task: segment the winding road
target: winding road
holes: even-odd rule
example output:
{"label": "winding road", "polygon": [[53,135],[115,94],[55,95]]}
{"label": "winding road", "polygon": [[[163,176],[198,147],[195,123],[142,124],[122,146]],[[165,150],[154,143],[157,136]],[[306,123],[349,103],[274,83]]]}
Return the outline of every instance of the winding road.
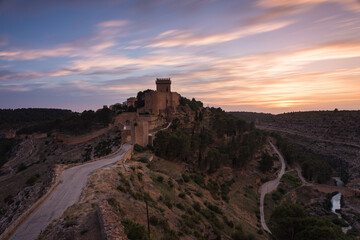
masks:
{"label": "winding road", "polygon": [[54,219],[60,217],[67,208],[77,202],[90,174],[97,169],[113,164],[122,159],[127,151],[131,148],[131,144],[125,143],[120,152],[112,156],[96,161],[73,167],[65,170],[61,176],[60,183],[41,205],[34,210],[16,229],[9,239],[12,240],[31,240],[36,239],[43,229]]}
{"label": "winding road", "polygon": [[266,223],[264,213],[264,203],[265,195],[275,190],[279,184],[282,177],[285,172],[285,162],[283,157],[276,147],[270,142],[271,147],[273,148],[279,157],[279,158],[281,162],[281,169],[276,179],[269,181],[263,184],[260,188],[261,195],[260,198],[260,219],[262,228],[267,232],[271,234],[271,232]]}

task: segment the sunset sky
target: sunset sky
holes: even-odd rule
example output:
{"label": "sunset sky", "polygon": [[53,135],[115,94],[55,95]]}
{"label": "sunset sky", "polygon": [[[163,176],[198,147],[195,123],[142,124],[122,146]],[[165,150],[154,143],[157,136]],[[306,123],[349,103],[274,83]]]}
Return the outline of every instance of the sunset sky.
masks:
{"label": "sunset sky", "polygon": [[249,1],[233,0],[107,0],[103,1],[79,0],[52,1],[46,0],[0,0],[0,108],[41,107],[64,108],[80,111],[94,109],[124,101],[141,90],[155,89],[155,77],[172,77],[172,90],[190,98],[194,97],[204,102],[205,106],[219,106],[226,110],[252,111],[278,113],[293,111],[347,109],[360,109],[360,0],[255,0]]}

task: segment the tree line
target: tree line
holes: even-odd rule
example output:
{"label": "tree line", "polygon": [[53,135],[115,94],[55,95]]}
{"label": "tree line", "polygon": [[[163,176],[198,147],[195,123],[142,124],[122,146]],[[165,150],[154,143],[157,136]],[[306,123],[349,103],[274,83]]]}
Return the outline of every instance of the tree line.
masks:
{"label": "tree line", "polygon": [[310,181],[314,181],[320,183],[324,183],[329,180],[332,174],[332,168],[330,164],[325,160],[315,154],[302,149],[298,146],[289,142],[289,141],[282,137],[275,135],[276,136],[279,148],[288,164],[299,163],[302,169],[302,173],[305,178]]}
{"label": "tree line", "polygon": [[254,153],[265,143],[266,138],[266,134],[262,131],[255,129],[253,125],[247,123],[228,114],[219,108],[210,108],[210,125],[203,122],[204,109],[202,103],[198,101],[182,98],[182,104],[192,105],[191,109],[196,109],[195,119],[192,130],[184,127],[179,119],[174,119],[170,130],[160,131],[156,134],[154,142],[154,148],[157,155],[173,161],[184,161],[189,163],[193,163],[200,169],[205,169],[210,173],[225,165],[241,168],[246,166],[253,157]]}

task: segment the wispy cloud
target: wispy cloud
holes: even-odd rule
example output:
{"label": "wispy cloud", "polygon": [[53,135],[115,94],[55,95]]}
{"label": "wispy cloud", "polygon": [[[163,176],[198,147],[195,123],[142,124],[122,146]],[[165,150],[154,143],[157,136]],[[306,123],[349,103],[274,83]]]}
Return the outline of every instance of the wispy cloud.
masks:
{"label": "wispy cloud", "polygon": [[76,57],[90,57],[98,55],[105,50],[106,50],[119,44],[116,39],[122,32],[122,28],[129,24],[130,22],[126,20],[109,20],[111,21],[100,22],[94,32],[90,37],[86,37],[86,39],[79,39],[73,42],[68,43],[59,45],[54,47],[42,49],[12,49],[0,51],[0,59],[8,61],[27,60],[39,60],[48,58],[63,57],[73,58]]}
{"label": "wispy cloud", "polygon": [[159,35],[154,39],[150,39],[144,42],[149,42],[146,47],[162,47],[164,48],[181,46],[185,47],[194,46],[199,46],[215,44],[232,41],[238,39],[257,34],[264,33],[277,30],[288,26],[294,22],[291,21],[285,21],[279,22],[252,25],[243,27],[229,32],[206,35],[197,34],[189,31],[181,30],[171,30],[164,32]]}
{"label": "wispy cloud", "polygon": [[104,28],[111,28],[118,27],[122,27],[129,24],[129,21],[125,20],[108,20],[110,21],[105,21],[98,24],[97,26]]}
{"label": "wispy cloud", "polygon": [[323,3],[329,2],[333,2],[338,4],[344,7],[346,10],[351,11],[360,12],[360,5],[358,0],[294,0],[290,1],[278,0],[259,0],[256,5],[262,7],[272,8],[281,7],[286,7],[295,6],[299,7],[304,6],[314,6]]}

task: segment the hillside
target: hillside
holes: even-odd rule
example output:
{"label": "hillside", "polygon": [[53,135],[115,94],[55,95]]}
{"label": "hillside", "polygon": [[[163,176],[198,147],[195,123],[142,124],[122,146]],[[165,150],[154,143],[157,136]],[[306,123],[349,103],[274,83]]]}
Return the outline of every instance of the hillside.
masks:
{"label": "hillside", "polygon": [[[278,144],[286,159],[293,168],[302,168],[302,174],[310,181],[317,183],[321,182],[330,185],[336,185],[333,181],[333,177],[340,177],[347,189],[359,189],[360,179],[360,144],[359,134],[360,128],[360,111],[336,111],[325,111],[297,112],[274,115],[269,115],[265,117],[261,114],[245,113],[237,113],[233,114],[241,117],[242,115],[256,120],[256,128],[267,131],[278,140]],[[358,197],[343,197],[343,204],[345,208],[341,210],[341,216],[355,224],[356,232],[360,231],[358,214],[360,213]],[[316,173],[321,173],[323,180],[315,176]]]}
{"label": "hillside", "polygon": [[[105,233],[114,236],[126,236],[130,239],[148,239],[145,202],[149,205],[151,239],[267,239],[270,235],[261,229],[259,208],[260,188],[263,183],[275,178],[281,164],[269,144],[270,140],[278,145],[284,154],[291,170],[294,153],[306,162],[310,170],[305,177],[313,180],[328,183],[332,173],[331,167],[315,154],[309,155],[300,149],[293,150],[291,143],[274,134],[255,128],[254,125],[226,113],[219,108],[204,108],[202,102],[181,98],[177,111],[166,117],[171,123],[152,130],[155,137],[152,145],[145,146],[135,145],[133,155],[129,161],[97,170],[92,174],[77,203],[67,209],[61,217],[50,224],[38,238],[43,239],[100,239]],[[6,153],[6,162],[1,168],[0,182],[1,232],[46,192],[54,181],[54,176],[67,166],[86,162],[116,151],[125,140],[121,126],[115,124],[133,109],[110,109],[104,108],[94,112],[84,111],[83,113],[53,121],[43,122],[24,127],[17,138],[11,140],[10,147],[3,148]],[[282,179],[279,188],[265,197],[265,217],[272,231],[279,237],[283,231],[278,223],[284,221],[283,207],[303,213],[297,220],[305,223],[299,234],[314,234],[314,227],[323,228],[322,236],[329,240],[329,235],[336,239],[352,239],[343,234],[340,227],[343,222],[334,220],[335,214],[328,209],[328,197],[325,193],[314,190],[312,186],[302,183],[296,171],[292,170],[287,172]],[[329,175],[321,175],[317,168],[330,167]],[[299,210],[295,204],[286,207],[286,203],[300,203],[303,207]],[[89,126],[77,129],[71,130],[82,124]],[[344,200],[351,206],[348,197]],[[354,197],[353,205],[358,203]],[[317,224],[308,224],[316,220]]]}
{"label": "hillside", "polygon": [[[121,143],[121,133],[118,127],[108,127],[110,123],[115,120],[116,112],[111,112],[108,123],[101,121],[101,118],[91,120],[87,120],[89,124],[85,124],[84,116],[88,115],[88,110],[81,114],[75,114],[65,110],[29,109],[22,109],[19,111],[15,111],[19,119],[15,121],[13,126],[17,126],[17,132],[15,132],[13,138],[0,138],[0,233],[2,233],[10,224],[43,195],[44,195],[53,183],[56,172],[64,166],[71,164],[85,162],[108,154],[118,149]],[[12,119],[14,116],[14,111],[2,111],[3,119]],[[93,128],[89,127],[86,131],[81,128],[75,128],[71,131],[69,131],[71,125],[74,126],[76,124],[81,124],[87,126],[95,125]],[[100,110],[97,114],[95,112],[91,113],[95,116],[100,115],[104,110]],[[44,116],[44,113],[55,113],[50,116]],[[20,117],[25,113],[28,117]],[[100,131],[94,131],[99,128],[103,129]],[[55,117],[57,120],[50,120]],[[58,126],[67,126],[60,128]],[[18,124],[22,121],[21,125]]]}
{"label": "hillside", "polygon": [[298,145],[302,148],[317,154],[328,161],[337,172],[342,176],[344,181],[350,186],[357,187],[360,171],[359,153],[360,147],[360,111],[323,111],[301,112],[296,112],[274,115],[268,115],[249,113],[230,113],[241,118],[244,116],[248,119],[255,119],[257,128],[272,131],[286,137],[289,141]]}
{"label": "hillside", "polygon": [[[67,211],[59,221],[53,225],[49,226],[39,239],[57,238],[74,235],[78,239],[88,239],[90,230],[97,227],[93,225],[89,226],[85,223],[95,223],[94,215],[97,210],[88,203],[97,203],[104,207],[108,207],[114,215],[113,222],[121,222],[128,237],[132,239],[147,239],[146,228],[145,199],[149,206],[152,239],[265,239],[264,232],[260,229],[258,202],[259,197],[258,188],[266,177],[271,178],[272,173],[278,168],[278,161],[265,172],[261,171],[258,159],[263,153],[272,154],[266,143],[266,135],[261,131],[252,129],[250,125],[227,114],[220,109],[210,108],[203,108],[200,102],[183,101],[168,130],[158,132],[154,141],[154,148],[150,147],[146,148],[136,145],[134,155],[130,161],[102,170],[98,170],[92,177],[81,201],[75,206],[73,211]],[[69,227],[69,222],[75,223]]]}

